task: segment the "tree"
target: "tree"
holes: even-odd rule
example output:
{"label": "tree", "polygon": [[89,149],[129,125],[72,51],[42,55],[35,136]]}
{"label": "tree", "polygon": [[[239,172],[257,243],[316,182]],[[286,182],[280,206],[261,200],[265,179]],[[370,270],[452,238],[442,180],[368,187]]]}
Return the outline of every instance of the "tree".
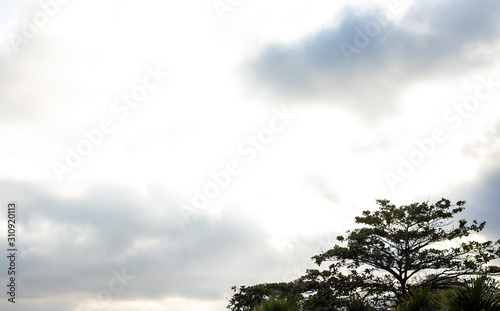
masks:
{"label": "tree", "polygon": [[454,216],[464,210],[465,201],[459,201],[453,206],[449,200],[443,198],[433,204],[423,202],[397,207],[388,200],[377,200],[378,209],[374,211],[363,211],[361,216],[355,218],[358,228],[347,231],[345,236],[336,237],[342,245],[336,245],[331,249],[312,257],[313,261],[319,266],[326,262],[332,262],[327,268],[307,270],[305,275],[292,282],[257,285],[249,287],[232,288],[236,291],[227,308],[233,311],[250,311],[264,299],[270,297],[278,290],[298,295],[303,311],[328,311],[346,308],[352,299],[367,301],[376,308],[381,310],[394,309],[408,293],[411,289],[419,286],[427,288],[432,291],[447,290],[463,283],[462,279],[467,276],[490,275],[500,275],[500,267],[488,265],[493,260],[500,257],[499,240],[495,243],[491,241],[481,242],[464,239],[474,232],[481,232],[485,226],[485,222],[479,223],[474,219],[470,224],[465,220],[453,221]]}
{"label": "tree", "polygon": [[348,275],[355,276],[362,275],[363,281],[357,285],[357,290],[366,296],[379,299],[383,297],[396,303],[414,286],[431,286],[469,275],[495,274],[500,271],[499,267],[486,265],[498,256],[499,252],[493,242],[458,241],[474,232],[479,232],[483,230],[485,222],[478,224],[475,219],[469,226],[463,218],[455,226],[452,219],[454,215],[464,210],[465,201],[459,201],[453,207],[449,200],[443,198],[434,204],[423,202],[397,207],[388,200],[377,200],[378,211],[363,211],[362,216],[355,218],[356,223],[363,226],[347,232],[346,236],[338,236],[336,240],[346,243],[346,246],[335,245],[332,249],[311,258],[319,265],[326,261],[333,261],[328,269],[336,274],[343,274],[343,271],[348,271]]}
{"label": "tree", "polygon": [[260,306],[263,301],[276,298],[285,298],[294,297],[298,304],[301,299],[301,293],[304,292],[302,283],[298,281],[287,283],[268,283],[251,286],[231,287],[234,292],[233,296],[229,301],[228,309],[235,311],[253,311],[256,307]]}

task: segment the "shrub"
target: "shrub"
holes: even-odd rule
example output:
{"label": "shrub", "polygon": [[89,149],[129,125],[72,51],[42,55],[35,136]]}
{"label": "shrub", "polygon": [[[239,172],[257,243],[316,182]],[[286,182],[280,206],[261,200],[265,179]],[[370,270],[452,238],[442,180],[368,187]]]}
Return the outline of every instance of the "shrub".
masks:
{"label": "shrub", "polygon": [[416,287],[411,290],[402,300],[400,304],[397,309],[397,311],[436,311],[440,309],[440,294],[431,291],[429,287]]}
{"label": "shrub", "polygon": [[297,302],[293,299],[274,298],[274,299],[267,300],[263,300],[260,305],[256,307],[255,311],[299,311],[299,306]]}
{"label": "shrub", "polygon": [[374,309],[370,304],[365,301],[361,299],[355,298],[351,298],[346,304],[345,311],[374,311]]}
{"label": "shrub", "polygon": [[500,311],[500,302],[499,283],[493,279],[482,276],[464,284],[464,286],[456,288],[447,293],[442,305],[444,311]]}

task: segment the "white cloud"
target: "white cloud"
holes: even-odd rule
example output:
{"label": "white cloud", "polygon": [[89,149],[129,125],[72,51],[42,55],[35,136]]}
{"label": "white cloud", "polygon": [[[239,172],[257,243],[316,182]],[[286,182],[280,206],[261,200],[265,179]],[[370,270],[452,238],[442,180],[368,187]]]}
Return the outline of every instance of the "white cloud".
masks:
{"label": "white cloud", "polygon": [[[19,201],[23,260],[20,269],[25,310],[87,310],[86,302],[108,286],[113,270],[125,269],[136,277],[105,309],[184,310],[219,310],[226,306],[231,286],[288,280],[308,267],[309,256],[332,241],[323,237],[349,229],[356,214],[375,207],[375,199],[387,198],[400,204],[444,196],[454,200],[466,199],[471,207],[468,217],[496,219],[498,155],[498,90],[454,126],[458,112],[453,110],[454,123],[442,116],[476,92],[479,78],[500,73],[498,60],[499,34],[496,2],[486,1],[482,6],[464,1],[407,1],[373,40],[347,63],[338,45],[343,41],[353,45],[356,26],[365,29],[379,9],[387,8],[388,2],[314,0],[307,2],[245,0],[221,21],[210,2],[106,1],[69,2],[15,54],[5,36],[19,30],[23,17],[30,18],[41,8],[35,0],[0,10],[0,199]],[[159,66],[172,75],[124,120],[113,119],[117,128],[60,183],[50,166],[51,161],[64,161],[67,147],[75,147],[85,136],[81,131],[96,128],[104,117],[114,117],[111,103],[143,81],[146,66]],[[384,172],[397,170],[400,157],[407,158],[416,147],[415,140],[427,140],[436,128],[443,128],[448,138],[392,192],[384,177]],[[209,173],[224,169],[230,160],[240,161],[242,169],[204,211],[190,209],[195,190],[212,181]],[[248,162],[237,148],[268,126],[274,110],[286,108],[297,116]],[[485,235],[494,237],[498,232],[492,225]],[[5,226],[5,215],[0,217],[0,227]]]}

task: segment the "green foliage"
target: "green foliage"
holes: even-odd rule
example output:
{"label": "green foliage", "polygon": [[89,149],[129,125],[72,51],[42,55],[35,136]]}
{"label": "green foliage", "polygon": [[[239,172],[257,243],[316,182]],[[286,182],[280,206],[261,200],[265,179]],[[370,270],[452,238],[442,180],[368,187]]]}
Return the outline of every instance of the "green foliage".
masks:
{"label": "green foliage", "polygon": [[335,274],[328,270],[322,271],[312,269],[314,270],[308,270],[306,275],[301,278],[302,283],[307,284],[308,293],[308,298],[304,303],[305,310],[312,310],[325,311],[334,309],[342,305],[343,301],[341,298],[350,294],[354,287],[350,287],[351,284],[355,284],[349,279],[342,276],[344,275]]}
{"label": "green foliage", "polygon": [[441,293],[431,291],[429,287],[417,287],[410,290],[408,294],[402,298],[401,302],[396,311],[436,311],[440,310]]}
{"label": "green foliage", "polygon": [[267,300],[263,300],[259,306],[255,308],[255,311],[299,311],[299,305],[297,301],[295,299],[291,298],[274,298]]}
{"label": "green foliage", "polygon": [[[465,201],[458,201],[454,207],[449,200],[443,198],[434,204],[428,204],[428,202],[415,203],[398,207],[386,200],[377,200],[378,211],[363,211],[362,216],[354,218],[361,227],[347,232],[347,236],[339,236],[338,241],[347,244],[344,246],[336,245],[331,249],[312,258],[319,265],[326,261],[334,262],[328,267],[332,271],[340,271],[341,268],[348,269],[351,275],[363,275],[364,282],[357,288],[376,296],[394,297],[398,300],[406,294],[409,288],[419,285],[431,285],[461,276],[482,273],[487,270],[486,264],[497,257],[498,251],[492,242],[458,242],[461,238],[483,230],[485,222],[479,224],[475,219],[469,226],[466,220],[459,220],[457,225],[453,226],[453,216],[464,210]],[[419,283],[431,270],[434,274],[432,278],[427,278],[424,284]],[[442,243],[453,241],[455,246],[444,248]]]}
{"label": "green foliage", "polygon": [[[454,216],[464,210],[465,201],[459,201],[453,206],[449,200],[443,198],[432,205],[427,202],[415,203],[398,207],[386,200],[377,200],[378,209],[374,211],[363,211],[361,216],[355,218],[358,227],[336,238],[341,244],[311,258],[319,266],[328,261],[329,266],[321,270],[313,269],[307,270],[305,275],[290,283],[275,283],[250,286],[232,287],[234,293],[227,308],[233,311],[252,311],[270,298],[291,294],[295,296],[303,311],[353,310],[369,306],[355,305],[361,301],[368,301],[375,310],[385,310],[397,308],[402,311],[407,310],[435,310],[437,300],[443,300],[441,296],[436,296],[435,291],[446,291],[463,283],[460,280],[467,276],[500,274],[500,267],[487,265],[491,261],[500,257],[499,240],[495,243],[491,242],[464,241],[462,238],[483,230],[486,222],[478,223],[475,219],[469,224],[465,219],[454,221]],[[447,295],[447,304],[441,303],[440,307],[448,306],[450,311],[461,310],[465,311],[477,309],[453,309],[451,301],[459,301],[470,289],[466,286],[461,288],[466,292],[455,289],[453,298]],[[491,303],[488,308],[495,308],[496,304]]]}
{"label": "green foliage", "polygon": [[300,301],[301,294],[303,291],[301,282],[295,281],[297,282],[283,283],[268,283],[251,286],[232,287],[234,294],[230,300],[227,308],[234,311],[252,311],[264,301],[274,297],[283,297],[290,296],[299,297],[295,300]]}
{"label": "green foliage", "polygon": [[350,298],[346,303],[344,308],[342,308],[343,310],[348,311],[374,311],[374,308],[367,302],[361,299],[357,298]]}
{"label": "green foliage", "polygon": [[464,284],[463,286],[447,292],[445,300],[443,302],[443,310],[448,311],[500,311],[500,290],[499,283],[493,279],[482,276]]}

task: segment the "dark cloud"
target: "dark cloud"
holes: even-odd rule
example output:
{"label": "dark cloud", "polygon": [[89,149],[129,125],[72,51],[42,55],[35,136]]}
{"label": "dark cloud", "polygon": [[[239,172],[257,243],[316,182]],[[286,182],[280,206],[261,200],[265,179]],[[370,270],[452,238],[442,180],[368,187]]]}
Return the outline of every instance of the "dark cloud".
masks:
{"label": "dark cloud", "polygon": [[466,210],[464,213],[466,219],[476,219],[479,221],[486,221],[486,226],[484,232],[490,240],[496,240],[500,239],[500,192],[497,190],[500,189],[500,166],[493,171],[481,174],[479,179],[473,184],[464,185],[460,190],[460,199],[467,201]]}
{"label": "dark cloud", "polygon": [[[483,1],[479,3],[462,0],[460,1],[431,1],[417,2],[397,24],[391,21],[384,24],[384,19],[377,19],[381,8],[361,11],[356,8],[347,8],[338,14],[335,26],[326,28],[294,44],[275,44],[267,46],[259,55],[247,63],[245,73],[252,94],[262,96],[272,96],[273,101],[312,103],[317,102],[328,103],[343,109],[347,109],[367,118],[378,117],[394,113],[397,109],[398,97],[409,83],[417,80],[452,76],[487,66],[492,56],[498,54],[494,47],[498,43],[500,3],[495,1]],[[366,28],[375,23],[381,26],[378,35],[374,35],[365,47],[359,47],[358,53],[352,53],[349,63],[340,47],[341,43],[349,44],[355,47],[356,28],[366,33]]]}
{"label": "dark cloud", "polygon": [[476,177],[472,181],[459,186],[457,192],[472,206],[465,212],[475,219],[487,222],[485,230],[491,240],[496,240],[500,239],[500,168],[498,161],[500,154],[500,120],[493,124],[486,124],[482,130],[469,138],[462,150],[463,155],[478,163],[478,167]]}
{"label": "dark cloud", "polygon": [[0,184],[0,197],[18,199],[22,249],[20,281],[23,285],[24,298],[29,300],[54,295],[67,298],[76,295],[93,299],[101,290],[106,289],[114,271],[124,271],[135,278],[123,291],[117,294],[116,299],[159,299],[170,296],[178,296],[202,299],[218,299],[234,285],[261,283],[270,279],[280,280],[285,270],[283,263],[291,260],[272,246],[270,233],[260,224],[260,220],[235,207],[224,210],[218,218],[203,213],[186,218],[179,208],[179,198],[158,186],[149,186],[147,194],[140,194],[130,189],[108,186],[92,187],[79,197],[67,199],[51,195],[48,187],[24,182],[10,182],[3,180]]}
{"label": "dark cloud", "polygon": [[475,219],[481,222],[486,220],[486,226],[484,232],[490,240],[496,240],[500,239],[500,194],[500,167],[498,160],[500,153],[500,121],[495,124],[485,124],[482,130],[474,134],[470,134],[463,146],[462,150],[462,154],[478,164],[473,178],[461,183],[451,183],[445,195],[456,200],[464,200],[467,202],[466,209],[460,217],[469,220]]}
{"label": "dark cloud", "polygon": [[479,221],[486,221],[485,232],[490,240],[496,240],[500,239],[500,168],[498,161],[500,154],[500,149],[498,144],[500,129],[500,125],[483,133],[481,141],[475,141],[468,143],[464,149],[464,154],[473,158],[478,163],[478,167],[476,177],[472,180],[454,187],[453,192],[458,194],[461,200],[467,200],[467,209],[464,214],[468,216],[467,219],[476,219]]}

